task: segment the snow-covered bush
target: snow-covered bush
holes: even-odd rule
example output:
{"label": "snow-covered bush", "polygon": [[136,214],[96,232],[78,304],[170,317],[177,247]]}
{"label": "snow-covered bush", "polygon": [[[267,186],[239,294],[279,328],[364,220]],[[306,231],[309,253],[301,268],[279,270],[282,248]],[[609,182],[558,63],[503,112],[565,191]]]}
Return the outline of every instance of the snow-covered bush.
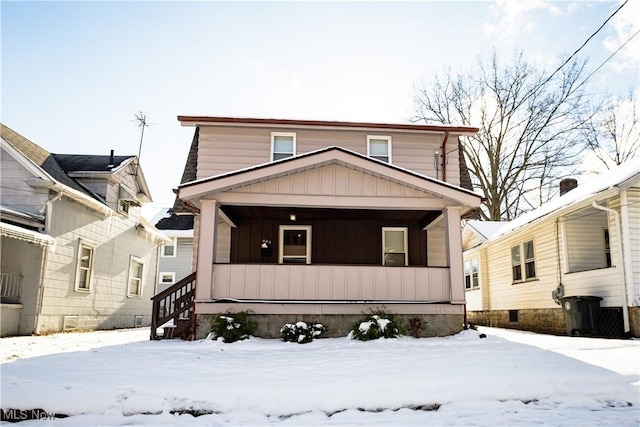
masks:
{"label": "snow-covered bush", "polygon": [[293,323],[285,324],[280,330],[282,337],[285,342],[296,342],[301,344],[311,342],[314,338],[318,337],[327,330],[325,326],[319,323],[314,323],[300,321]]}
{"label": "snow-covered bush", "polygon": [[284,341],[291,342],[306,343],[311,342],[314,338],[319,337],[322,333],[326,331],[326,327],[319,323],[315,323],[300,321],[290,324],[285,324],[280,330]]}
{"label": "snow-covered bush", "polygon": [[214,339],[222,338],[223,342],[230,343],[240,340],[245,339],[254,334],[257,328],[257,322],[250,320],[247,311],[240,311],[242,312],[234,313],[228,312],[223,315],[219,315],[213,320],[211,330]]}
{"label": "snow-covered bush", "polygon": [[396,318],[394,314],[381,310],[373,310],[364,318],[355,323],[352,329],[351,335],[353,339],[357,339],[363,341],[367,341],[382,338],[395,338],[403,334],[404,328]]}

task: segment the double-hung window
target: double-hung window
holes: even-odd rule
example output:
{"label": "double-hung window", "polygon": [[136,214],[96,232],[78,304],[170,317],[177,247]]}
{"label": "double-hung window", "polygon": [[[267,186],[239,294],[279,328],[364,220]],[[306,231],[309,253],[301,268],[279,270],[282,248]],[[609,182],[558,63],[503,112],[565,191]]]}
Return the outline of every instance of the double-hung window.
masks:
{"label": "double-hung window", "polygon": [[159,279],[160,284],[165,285],[171,285],[175,283],[175,272],[161,272],[160,274],[159,272],[160,281]]}
{"label": "double-hung window", "polygon": [[75,290],[83,292],[89,292],[91,288],[91,283],[94,255],[94,247],[84,242],[80,241],[78,250],[77,267],[76,271]]}
{"label": "double-hung window", "polygon": [[144,261],[137,257],[131,255],[130,262],[129,273],[128,288],[127,295],[130,297],[141,297],[142,295],[143,278],[144,268]]}
{"label": "double-hung window", "polygon": [[367,153],[368,157],[374,158],[387,163],[392,163],[391,152],[391,136],[385,136],[367,135]]}
{"label": "double-hung window", "polygon": [[175,257],[176,255],[177,243],[176,245],[177,239],[176,237],[172,237],[170,242],[166,242],[166,243],[162,245],[161,257]]}
{"label": "double-hung window", "polygon": [[511,248],[511,258],[513,282],[520,282],[532,279],[536,277],[536,272],[533,239]]}
{"label": "double-hung window", "polygon": [[479,283],[478,272],[479,271],[478,264],[478,259],[479,258],[475,257],[471,259],[464,262],[465,282],[465,289],[468,290],[475,289],[479,287]]}
{"label": "double-hung window", "polygon": [[274,161],[290,157],[295,156],[296,152],[296,133],[272,132],[271,135],[271,160]]}
{"label": "double-hung window", "polygon": [[408,229],[405,227],[382,227],[383,265],[388,266],[408,266],[408,240],[407,233]]}

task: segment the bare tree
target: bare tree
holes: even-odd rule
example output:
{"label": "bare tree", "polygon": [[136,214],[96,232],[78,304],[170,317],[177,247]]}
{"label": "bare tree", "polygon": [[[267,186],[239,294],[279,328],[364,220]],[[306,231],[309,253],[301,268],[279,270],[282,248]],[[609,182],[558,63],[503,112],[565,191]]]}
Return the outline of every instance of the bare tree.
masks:
{"label": "bare tree", "polygon": [[640,109],[638,97],[638,92],[630,91],[626,97],[615,97],[608,100],[603,109],[596,113],[590,123],[584,130],[584,136],[592,151],[593,157],[607,169],[621,164],[636,158],[640,157]]}
{"label": "bare tree", "polygon": [[585,146],[581,133],[587,119],[588,99],[583,82],[586,63],[573,60],[550,74],[526,61],[522,52],[516,52],[510,62],[502,64],[495,50],[488,60],[479,57],[476,68],[468,74],[454,74],[448,68],[430,84],[417,87],[414,102],[415,112],[414,121],[433,123],[466,125],[480,128],[474,137],[462,138],[463,151],[475,186],[481,190],[485,200],[482,217],[489,220],[510,220],[548,200],[555,192],[559,179],[573,173],[579,157]]}

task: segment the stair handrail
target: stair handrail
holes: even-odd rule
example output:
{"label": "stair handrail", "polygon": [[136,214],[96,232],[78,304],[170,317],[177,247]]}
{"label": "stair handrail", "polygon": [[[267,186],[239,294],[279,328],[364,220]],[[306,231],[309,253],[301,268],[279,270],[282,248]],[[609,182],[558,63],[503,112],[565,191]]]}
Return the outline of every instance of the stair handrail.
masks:
{"label": "stair handrail", "polygon": [[[157,328],[171,320],[173,320],[176,325],[178,320],[183,313],[188,312],[192,325],[194,319],[193,310],[195,295],[195,285],[196,273],[195,271],[161,292],[151,297],[152,303],[152,312],[150,337],[152,341],[158,339]],[[169,314],[161,315],[160,310],[162,301],[171,296],[178,296],[170,299]],[[175,307],[177,302],[180,307]]]}

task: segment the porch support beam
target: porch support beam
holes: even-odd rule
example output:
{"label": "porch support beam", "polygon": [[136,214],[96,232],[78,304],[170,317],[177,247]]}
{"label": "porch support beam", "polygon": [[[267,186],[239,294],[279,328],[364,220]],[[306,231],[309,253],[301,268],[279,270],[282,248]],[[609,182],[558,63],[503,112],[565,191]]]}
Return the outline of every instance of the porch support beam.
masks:
{"label": "porch support beam", "polygon": [[445,228],[445,236],[447,256],[447,264],[449,267],[451,296],[451,302],[455,304],[465,304],[464,277],[464,270],[462,252],[461,208],[458,206],[453,207],[448,207],[444,209]]}
{"label": "porch support beam", "polygon": [[216,195],[217,201],[222,204],[272,206],[289,206],[319,208],[333,207],[338,208],[386,209],[439,210],[447,207],[447,201],[440,198],[418,198],[396,197],[360,197],[338,196],[298,195],[254,194],[240,193],[223,193]]}
{"label": "porch support beam", "polygon": [[215,200],[202,200],[200,211],[197,256],[196,267],[197,271],[196,276],[196,293],[195,297],[196,301],[207,301],[211,300],[213,291],[213,265],[215,261],[215,249],[217,246],[217,210],[218,202]]}

